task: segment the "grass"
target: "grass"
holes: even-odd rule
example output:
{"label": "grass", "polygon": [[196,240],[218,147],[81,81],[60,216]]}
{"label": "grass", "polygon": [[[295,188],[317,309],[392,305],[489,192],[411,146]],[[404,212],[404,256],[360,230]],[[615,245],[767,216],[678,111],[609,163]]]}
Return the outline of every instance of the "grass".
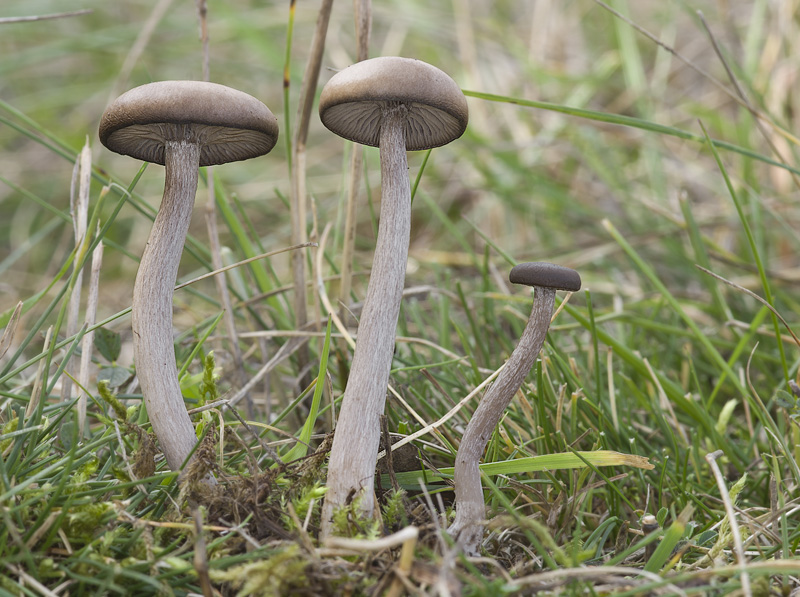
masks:
{"label": "grass", "polygon": [[[414,203],[409,267],[386,413],[389,432],[414,439],[392,454],[399,482],[410,495],[384,497],[384,529],[343,515],[341,526],[361,542],[323,546],[316,537],[324,485],[324,455],[353,350],[328,313],[338,309],[350,146],[324,129],[312,110],[306,147],[307,235],[318,246],[301,249],[307,273],[325,282],[308,286],[308,327],[297,330],[290,251],[255,260],[225,272],[244,375],[240,377],[219,288],[211,277],[189,284],[175,295],[176,354],[188,408],[197,409],[201,461],[216,469],[225,491],[187,504],[193,489],[168,470],[149,440],[131,356],[130,299],[137,263],[161,195],[161,169],[106,152],[95,136],[106,103],[129,87],[155,80],[203,77],[194,3],[86,2],[90,14],[0,26],[0,326],[6,330],[0,351],[0,595],[71,594],[399,594],[402,590],[472,595],[542,592],[577,594],[787,594],[798,588],[798,393],[798,347],[776,314],[742,288],[758,295],[793,328],[797,326],[798,174],[795,83],[798,28],[794,3],[611,3],[616,15],[597,2],[376,2],[370,56],[397,54],[424,59],[451,74],[468,95],[471,121],[465,136],[445,148],[409,154]],[[224,265],[291,246],[290,171],[300,92],[319,7],[315,4],[212,3],[208,7],[210,79],[254,94],[278,115],[282,138],[270,156],[214,169],[215,205]],[[462,432],[490,376],[509,355],[527,320],[531,296],[505,282],[511,264],[531,260],[553,261],[579,270],[585,289],[564,300],[537,365],[491,439],[483,461],[490,521],[480,561],[463,558],[438,532],[453,496],[446,482]],[[366,289],[381,195],[377,151],[366,148],[358,211],[352,302],[356,311]],[[208,179],[204,172],[178,283],[212,272],[214,251],[204,224]],[[320,84],[352,61],[356,51],[350,3],[336,3],[331,14]],[[83,173],[88,236],[76,242],[69,205]],[[4,5],[5,16],[59,13],[61,3],[40,0]],[[84,384],[89,420],[82,437],[77,416],[78,381]],[[82,288],[79,318],[70,317],[71,289]],[[640,521],[646,513],[657,517],[659,530],[644,534]],[[91,282],[92,253],[103,243],[102,265]],[[73,171],[87,139],[91,167]],[[87,377],[77,370],[80,358],[92,358]],[[97,316],[83,324],[94,302]]]}

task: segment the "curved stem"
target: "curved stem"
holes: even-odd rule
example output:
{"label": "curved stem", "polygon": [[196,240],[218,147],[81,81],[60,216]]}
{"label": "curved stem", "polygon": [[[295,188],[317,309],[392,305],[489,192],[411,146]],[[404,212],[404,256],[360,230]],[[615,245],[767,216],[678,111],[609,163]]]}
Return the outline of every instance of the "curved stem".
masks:
{"label": "curved stem", "polygon": [[403,126],[407,109],[400,104],[385,108],[381,129],[380,152],[382,183],[382,197],[379,229],[372,270],[358,329],[358,339],[332,446],[328,472],[326,497],[322,513],[322,536],[330,534],[331,518],[335,509],[344,506],[350,498],[361,495],[361,511],[369,515],[374,513],[374,476],[380,436],[380,416],[383,412],[395,341],[396,328],[404,284],[410,234],[411,202]]}
{"label": "curved stem", "polygon": [[468,554],[476,554],[483,535],[483,521],[485,517],[485,506],[480,476],[479,461],[497,424],[535,362],[545,340],[555,300],[555,289],[536,287],[531,315],[519,342],[494,383],[484,396],[468,424],[457,452],[454,473],[456,504],[456,516],[454,522],[448,530]]}
{"label": "curved stem", "polygon": [[180,260],[191,217],[197,187],[200,152],[199,144],[182,141],[167,141],[165,149],[166,180],[163,199],[142,257],[135,282],[132,305],[132,323],[136,369],[151,424],[171,469],[179,470],[196,443],[195,431],[185,406],[178,379],[174,350],[172,327],[173,290]]}

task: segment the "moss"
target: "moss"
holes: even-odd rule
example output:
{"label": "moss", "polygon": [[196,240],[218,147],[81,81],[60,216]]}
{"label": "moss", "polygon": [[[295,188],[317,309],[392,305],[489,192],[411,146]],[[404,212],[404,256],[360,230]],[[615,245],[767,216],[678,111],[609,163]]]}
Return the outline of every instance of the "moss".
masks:
{"label": "moss", "polygon": [[267,558],[254,562],[234,567],[224,571],[218,570],[211,570],[210,575],[213,580],[227,582],[237,589],[237,597],[249,596],[258,597],[278,597],[298,592],[309,585],[306,570],[309,562],[307,557],[296,544],[289,544],[283,549],[271,554]]}

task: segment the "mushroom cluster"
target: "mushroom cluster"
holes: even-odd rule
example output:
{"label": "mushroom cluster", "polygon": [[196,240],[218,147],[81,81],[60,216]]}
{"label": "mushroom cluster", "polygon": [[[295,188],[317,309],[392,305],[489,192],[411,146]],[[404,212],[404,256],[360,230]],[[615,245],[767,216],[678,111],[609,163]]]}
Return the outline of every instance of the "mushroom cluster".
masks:
{"label": "mushroom cluster", "polygon": [[379,441],[379,417],[383,413],[395,341],[395,335],[405,277],[411,222],[411,195],[406,152],[434,148],[448,143],[464,134],[468,120],[468,111],[465,97],[453,79],[439,69],[422,61],[398,57],[382,57],[363,61],[350,66],[333,76],[322,90],[319,106],[320,118],[326,127],[340,136],[360,144],[379,147],[381,170],[381,204],[379,229],[371,274],[357,332],[357,343],[334,437],[328,469],[327,490],[322,515],[322,534],[328,535],[334,510],[345,505],[354,495],[359,496],[361,512],[374,515],[374,477]]}
{"label": "mushroom cluster", "polygon": [[[375,515],[374,479],[382,416],[387,390],[404,283],[411,224],[411,195],[406,152],[442,146],[463,135],[469,118],[466,99],[456,83],[441,70],[415,59],[387,57],[361,61],[335,74],[322,91],[318,108],[323,125],[343,138],[380,149],[381,179],[380,221],[373,265],[360,319],[354,356],[332,445],[322,517],[322,536],[330,534],[333,512],[357,496],[362,514]],[[173,289],[194,203],[199,167],[252,158],[268,153],[278,141],[278,121],[264,104],[247,94],[217,84],[191,81],[167,81],[133,88],[111,104],[100,121],[100,141],[112,151],[165,166],[166,180],[162,202],[141,260],[132,301],[132,323],[136,366],[148,415],[171,470],[181,470],[198,441],[180,391],[172,339],[172,307]],[[483,534],[485,510],[478,464],[492,432],[538,356],[547,333],[557,290],[578,291],[581,277],[571,269],[547,263],[524,263],[511,269],[510,282],[535,287],[532,315],[518,344],[470,420],[457,453],[455,468],[456,518],[449,530],[467,553],[476,554]]]}
{"label": "mushroom cluster", "polygon": [[278,140],[278,120],[263,103],[248,94],[215,83],[192,81],[163,81],[140,86],[123,94],[108,107],[101,120],[99,134],[101,142],[111,151],[165,166],[165,186],[162,201],[141,260],[135,283],[132,302],[132,324],[136,369],[150,421],[171,470],[179,471],[197,442],[194,428],[186,409],[180,389],[173,347],[172,318],[173,289],[195,199],[199,167],[249,159],[269,153]]}

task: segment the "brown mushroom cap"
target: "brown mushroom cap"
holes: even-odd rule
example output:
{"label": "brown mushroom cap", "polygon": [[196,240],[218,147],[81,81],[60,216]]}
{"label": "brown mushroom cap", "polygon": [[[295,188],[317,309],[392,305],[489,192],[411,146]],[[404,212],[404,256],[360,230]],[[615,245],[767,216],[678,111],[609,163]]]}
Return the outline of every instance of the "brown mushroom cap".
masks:
{"label": "brown mushroom cap", "polygon": [[200,167],[248,159],[268,153],[276,144],[278,136],[278,120],[263,103],[246,93],[215,83],[196,81],[161,81],[134,88],[118,97],[103,114],[99,129],[100,140],[111,151],[146,161],[164,165],[164,141],[186,140],[202,144]]}
{"label": "brown mushroom cap", "polygon": [[510,283],[521,284],[536,287],[550,288],[574,292],[581,289],[581,279],[579,273],[572,269],[547,262],[526,262],[513,267],[509,276]]}
{"label": "brown mushroom cap", "polygon": [[468,120],[468,109],[465,97],[453,79],[437,68],[419,60],[397,57],[379,57],[354,64],[335,74],[324,87],[320,97],[319,114],[324,125],[339,136],[361,144],[378,147],[383,109],[394,104],[404,104],[408,111],[405,126],[406,149],[410,151],[423,150],[447,144],[464,134]]}

